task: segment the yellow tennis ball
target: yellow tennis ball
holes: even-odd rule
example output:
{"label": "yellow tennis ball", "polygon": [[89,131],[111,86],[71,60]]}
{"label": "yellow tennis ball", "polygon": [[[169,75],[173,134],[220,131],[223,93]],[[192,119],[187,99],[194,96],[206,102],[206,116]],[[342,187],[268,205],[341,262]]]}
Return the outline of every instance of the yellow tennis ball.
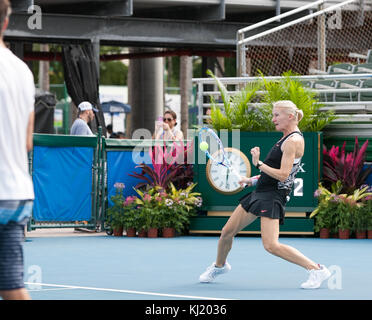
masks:
{"label": "yellow tennis ball", "polygon": [[209,146],[207,142],[203,141],[204,142],[201,142],[199,146],[202,151],[206,151],[207,150]]}

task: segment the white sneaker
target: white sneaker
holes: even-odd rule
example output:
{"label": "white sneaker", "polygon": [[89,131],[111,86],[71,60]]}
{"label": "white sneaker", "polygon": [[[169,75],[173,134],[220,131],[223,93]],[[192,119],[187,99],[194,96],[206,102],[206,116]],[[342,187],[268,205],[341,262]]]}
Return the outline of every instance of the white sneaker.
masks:
{"label": "white sneaker", "polygon": [[305,282],[300,285],[304,289],[316,289],[320,287],[323,281],[327,280],[331,275],[331,273],[324,265],[320,265],[320,269],[318,270],[314,270],[316,269],[309,270],[309,279]]}
{"label": "white sneaker", "polygon": [[199,280],[201,282],[207,283],[211,282],[219,275],[226,273],[231,270],[231,268],[230,264],[226,261],[223,267],[219,268],[215,266],[215,263],[214,263],[210,266],[207,269],[204,273],[200,275]]}

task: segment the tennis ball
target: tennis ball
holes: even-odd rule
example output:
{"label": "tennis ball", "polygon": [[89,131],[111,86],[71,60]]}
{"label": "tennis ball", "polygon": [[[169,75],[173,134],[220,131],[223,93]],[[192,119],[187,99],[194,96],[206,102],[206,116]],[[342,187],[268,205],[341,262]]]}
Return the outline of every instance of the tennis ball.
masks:
{"label": "tennis ball", "polygon": [[202,151],[206,151],[207,150],[209,146],[207,142],[203,141],[204,142],[201,142],[199,146]]}

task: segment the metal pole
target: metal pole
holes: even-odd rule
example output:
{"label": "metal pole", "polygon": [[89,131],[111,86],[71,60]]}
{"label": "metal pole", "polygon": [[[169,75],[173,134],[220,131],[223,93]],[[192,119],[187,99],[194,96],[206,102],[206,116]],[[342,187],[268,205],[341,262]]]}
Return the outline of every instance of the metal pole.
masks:
{"label": "metal pole", "polygon": [[[318,45],[318,69],[325,72],[326,70],[326,18],[324,13],[318,17],[317,39]],[[324,4],[320,4],[318,8],[319,11],[322,11],[324,8]]]}
{"label": "metal pole", "polygon": [[243,50],[245,45],[244,44],[240,44],[241,41],[244,40],[244,33],[239,33],[238,31],[237,36],[237,61],[236,59],[237,67],[237,77],[241,77],[245,74],[243,74],[245,61],[246,57],[245,56],[245,51]]}
{"label": "metal pole", "polygon": [[280,0],[276,0],[276,16],[277,16],[279,17],[277,21],[280,22],[281,20],[280,16],[281,12],[281,9]]}
{"label": "metal pole", "polygon": [[201,126],[203,125],[203,90],[203,83],[199,82],[198,85],[198,125]]}

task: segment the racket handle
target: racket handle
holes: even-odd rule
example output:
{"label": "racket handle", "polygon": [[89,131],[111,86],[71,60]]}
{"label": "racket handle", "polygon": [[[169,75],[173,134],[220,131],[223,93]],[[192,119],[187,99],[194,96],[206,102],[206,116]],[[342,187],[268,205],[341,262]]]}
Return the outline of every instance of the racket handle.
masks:
{"label": "racket handle", "polygon": [[[257,184],[258,180],[260,177],[260,175],[255,175],[257,176],[254,176],[250,178],[251,180],[251,186],[255,186]],[[240,179],[238,180],[242,180],[242,176],[232,167],[231,166],[231,171]],[[245,183],[242,184],[243,187],[247,187],[247,184]]]}
{"label": "racket handle", "polygon": [[[242,180],[242,176],[232,167],[230,167],[231,170],[233,174],[237,176],[239,179],[240,180]],[[248,185],[246,183],[242,183],[242,186],[245,187]]]}
{"label": "racket handle", "polygon": [[250,178],[251,180],[252,186],[255,186],[257,183],[260,176],[261,175],[257,175],[255,176],[254,176]]}

